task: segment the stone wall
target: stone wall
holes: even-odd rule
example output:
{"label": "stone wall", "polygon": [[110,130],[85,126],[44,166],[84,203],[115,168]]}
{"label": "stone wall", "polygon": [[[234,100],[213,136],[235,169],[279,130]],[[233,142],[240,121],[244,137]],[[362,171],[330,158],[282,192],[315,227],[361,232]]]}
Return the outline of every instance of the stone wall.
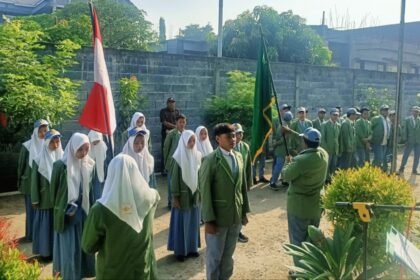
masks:
{"label": "stone wall", "polygon": [[[206,99],[216,94],[220,95],[224,94],[226,87],[227,72],[238,69],[243,71],[256,72],[256,61],[243,59],[239,59],[159,54],[109,49],[105,49],[106,59],[115,101],[117,104],[119,92],[118,82],[120,78],[135,75],[142,83],[140,94],[147,96],[147,102],[141,111],[146,115],[147,127],[152,131],[153,151],[156,161],[156,167],[160,166],[160,129],[159,110],[165,106],[166,99],[171,96],[176,99],[178,108],[188,117],[188,129],[194,129],[203,122],[203,109]],[[295,107],[302,106],[309,107],[310,117],[314,117],[318,107],[322,106],[328,108],[339,105],[345,108],[357,105],[363,105],[368,87],[376,88],[379,95],[385,88],[395,95],[396,83],[396,73],[370,71],[285,63],[272,63],[272,72],[279,103],[287,103]],[[80,108],[84,105],[93,81],[93,56],[91,48],[81,50],[78,56],[79,63],[68,74],[71,78],[83,81],[79,96],[81,101]],[[404,97],[403,110],[408,113],[409,107],[415,103],[417,94],[420,90],[420,75],[405,74],[403,86]],[[87,131],[80,127],[75,119],[64,124],[62,128],[66,139],[75,131]]]}

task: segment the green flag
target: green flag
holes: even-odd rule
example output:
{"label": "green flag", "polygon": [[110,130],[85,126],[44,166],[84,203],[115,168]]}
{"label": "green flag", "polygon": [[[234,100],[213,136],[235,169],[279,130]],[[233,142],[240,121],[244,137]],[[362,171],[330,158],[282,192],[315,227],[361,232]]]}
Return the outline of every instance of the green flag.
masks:
{"label": "green flag", "polygon": [[271,109],[275,101],[273,94],[272,78],[264,42],[262,37],[261,41],[257,66],[254,101],[251,148],[251,154],[252,162],[254,163],[259,154],[263,152],[264,147],[268,142],[268,138],[272,131],[272,114]]}

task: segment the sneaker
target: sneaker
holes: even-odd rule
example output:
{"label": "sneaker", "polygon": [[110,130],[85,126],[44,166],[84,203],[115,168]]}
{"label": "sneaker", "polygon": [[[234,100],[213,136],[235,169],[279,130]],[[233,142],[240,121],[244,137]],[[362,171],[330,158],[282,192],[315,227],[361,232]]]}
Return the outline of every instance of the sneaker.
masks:
{"label": "sneaker", "polygon": [[271,183],[270,184],[269,186],[272,190],[277,191],[281,189],[281,187],[275,184]]}
{"label": "sneaker", "polygon": [[412,172],[413,175],[420,175],[420,173],[418,171],[414,170]]}
{"label": "sneaker", "polygon": [[256,177],[253,177],[253,183],[255,186],[258,182]]}
{"label": "sneaker", "polygon": [[289,187],[289,183],[285,181],[282,181],[282,185],[281,183],[282,187],[287,187],[285,188]]}
{"label": "sneaker", "polygon": [[269,180],[263,176],[260,176],[259,179],[260,182],[268,183],[271,181]]}
{"label": "sneaker", "polygon": [[249,238],[246,236],[241,232],[240,232],[238,237],[238,241],[242,243],[245,243],[249,241]]}

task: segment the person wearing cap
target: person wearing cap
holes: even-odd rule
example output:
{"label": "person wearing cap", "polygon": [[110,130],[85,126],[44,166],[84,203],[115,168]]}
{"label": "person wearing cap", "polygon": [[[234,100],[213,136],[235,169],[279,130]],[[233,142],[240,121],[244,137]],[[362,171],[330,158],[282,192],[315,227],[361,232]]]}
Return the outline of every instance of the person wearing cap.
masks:
{"label": "person wearing cap", "polygon": [[31,175],[33,163],[36,158],[41,151],[43,147],[44,140],[49,124],[46,120],[40,119],[35,122],[31,137],[31,139],[23,143],[20,151],[18,163],[17,176],[17,189],[24,195],[25,201],[25,232],[24,241],[32,241],[33,229],[33,221],[34,211],[32,206],[31,197]]}
{"label": "person wearing cap", "polygon": [[233,272],[233,254],[235,250],[241,226],[248,224],[247,214],[250,210],[248,201],[246,175],[242,155],[234,149],[236,142],[235,128],[231,125],[226,123],[216,124],[214,131],[216,140],[219,145],[213,152],[204,158],[199,171],[199,183],[202,200],[202,218],[205,223],[206,257],[206,275],[208,280],[213,279],[229,279]]}
{"label": "person wearing cap", "polygon": [[374,166],[381,167],[386,173],[388,166],[386,157],[386,153],[389,139],[390,139],[390,128],[391,130],[390,122],[388,117],[389,111],[389,105],[382,105],[380,108],[380,115],[376,116],[371,119],[371,124],[372,136],[371,140],[372,148],[374,155],[372,163]]}
{"label": "person wearing cap", "polygon": [[321,131],[321,126],[324,121],[325,121],[325,117],[326,111],[324,108],[320,108],[318,111],[318,117],[316,119],[312,120],[313,127],[317,129],[319,131]]}
{"label": "person wearing cap", "polygon": [[[234,123],[233,126],[235,130],[236,139],[236,143],[234,149],[237,151],[241,153],[244,162],[245,176],[248,191],[250,190],[253,184],[252,177],[252,165],[251,161],[250,148],[248,144],[243,141],[242,142],[243,138],[244,131],[242,125],[238,123]],[[249,241],[249,238],[240,231],[238,238],[238,242],[245,243]]]}
{"label": "person wearing cap", "polygon": [[[278,119],[273,120],[273,136],[272,141],[274,156],[273,168],[272,177],[270,183],[270,188],[276,191],[281,189],[281,186],[277,185],[282,169],[284,165],[287,154],[286,145],[290,150],[290,145],[292,134],[283,132],[283,131],[289,127],[293,117],[292,112],[288,111],[283,114],[282,121],[282,127]],[[286,186],[287,182],[282,182],[282,186]]]}
{"label": "person wearing cap", "polygon": [[[304,149],[295,157],[291,161],[289,156],[282,172],[282,178],[290,183],[287,195],[287,214],[290,243],[301,247],[301,243],[308,240],[308,226],[312,225],[318,227],[320,222],[321,212],[320,192],[324,185],[326,180],[328,165],[328,154],[324,149],[319,146],[322,139],[321,133],[317,130],[313,128],[307,128],[303,134]],[[298,266],[298,258],[294,257],[294,263]]]}
{"label": "person wearing cap", "polygon": [[40,152],[33,162],[31,174],[31,195],[32,205],[34,209],[33,234],[32,253],[35,255],[39,255],[43,258],[49,259],[52,257],[53,249],[53,207],[50,192],[50,186],[53,164],[56,161],[62,158],[63,152],[61,144],[61,134],[56,130],[53,129],[46,132],[44,143]]}
{"label": "person wearing cap", "polygon": [[339,140],[341,125],[339,122],[339,110],[336,108],[332,108],[330,111],[330,119],[321,125],[321,147],[326,150],[329,156],[328,161],[328,167],[327,182],[331,182],[331,178],[335,171],[337,167],[337,163],[339,154]]}
{"label": "person wearing cap", "polygon": [[[386,156],[387,162],[391,162],[392,161],[393,147],[393,132],[395,128],[395,123],[396,111],[394,110],[390,110],[388,115],[390,122],[390,137],[387,145],[387,149]],[[397,128],[397,145],[399,144],[403,144],[402,138],[402,127],[399,123],[398,125]]]}
{"label": "person wearing cap", "polygon": [[163,153],[164,145],[166,138],[170,131],[176,128],[176,122],[177,118],[180,114],[180,112],[176,107],[176,102],[174,98],[173,97],[169,97],[166,103],[167,107],[161,109],[160,111],[161,133],[162,138],[161,141],[162,145],[161,146],[162,155],[161,162],[161,168],[164,173],[165,169]]}
{"label": "person wearing cap", "polygon": [[420,108],[417,106],[413,106],[411,112],[412,115],[404,120],[403,125],[403,139],[406,144],[403,155],[400,168],[398,173],[403,174],[408,158],[412,151],[414,150],[414,157],[413,161],[412,174],[416,175],[420,174],[417,169],[419,164],[420,152],[420,118],[419,116],[420,112]]}
{"label": "person wearing cap", "polygon": [[[303,107],[299,107],[297,110],[298,117],[290,126],[291,130],[295,131],[298,134],[303,134],[304,131],[308,128],[313,126],[312,122],[308,119],[306,119],[306,109]],[[304,142],[302,138],[297,135],[294,135],[291,140],[291,149],[294,154],[297,154],[304,149]]]}
{"label": "person wearing cap", "polygon": [[366,162],[370,164],[370,151],[371,129],[371,124],[369,120],[369,108],[363,107],[361,110],[361,117],[355,122],[356,142],[356,148],[357,160],[358,166],[362,167]]}
{"label": "person wearing cap", "polygon": [[349,108],[346,114],[347,118],[343,121],[341,125],[340,136],[340,153],[341,155],[339,164],[341,169],[345,169],[352,168],[356,166],[356,144],[355,123],[357,116],[361,114],[354,108]]}
{"label": "person wearing cap", "polygon": [[172,199],[170,189],[171,179],[171,175],[170,173],[172,169],[174,163],[174,159],[172,157],[174,153],[177,148],[178,144],[181,134],[185,129],[187,121],[186,115],[181,114],[176,117],[176,128],[172,129],[165,140],[163,151],[164,164],[165,168],[168,172],[168,208],[171,208]]}

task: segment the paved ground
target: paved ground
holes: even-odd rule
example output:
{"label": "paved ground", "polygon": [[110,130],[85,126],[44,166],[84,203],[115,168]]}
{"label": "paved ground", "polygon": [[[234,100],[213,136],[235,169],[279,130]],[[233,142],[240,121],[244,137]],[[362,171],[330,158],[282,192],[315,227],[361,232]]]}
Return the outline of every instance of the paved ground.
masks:
{"label": "paved ground", "polygon": [[[291,258],[283,253],[281,246],[288,241],[288,235],[286,215],[286,193],[282,191],[275,192],[269,189],[267,185],[260,184],[253,187],[249,194],[252,213],[249,217],[249,223],[244,230],[251,240],[245,244],[238,243],[235,255],[235,266],[233,279],[287,279],[287,265],[291,265]],[[161,195],[161,199],[156,213],[154,227],[154,243],[160,279],[205,279],[205,246],[203,228],[201,228],[201,242],[200,257],[195,259],[189,259],[183,263],[177,262],[171,252],[166,249],[170,213],[167,208],[165,178],[158,178],[158,189]],[[12,229],[18,237],[23,236],[24,230],[24,205],[22,195],[7,197],[0,197],[0,216],[5,217],[12,222]],[[411,176],[408,172],[404,175],[411,182],[417,198],[420,199],[420,191],[419,176]],[[42,278],[51,277],[51,264],[43,264]],[[20,244],[21,249],[29,256],[31,255],[31,244]],[[325,229],[329,226],[324,217],[320,226]],[[411,171],[410,165],[405,170]],[[267,170],[271,170],[270,165]]]}

